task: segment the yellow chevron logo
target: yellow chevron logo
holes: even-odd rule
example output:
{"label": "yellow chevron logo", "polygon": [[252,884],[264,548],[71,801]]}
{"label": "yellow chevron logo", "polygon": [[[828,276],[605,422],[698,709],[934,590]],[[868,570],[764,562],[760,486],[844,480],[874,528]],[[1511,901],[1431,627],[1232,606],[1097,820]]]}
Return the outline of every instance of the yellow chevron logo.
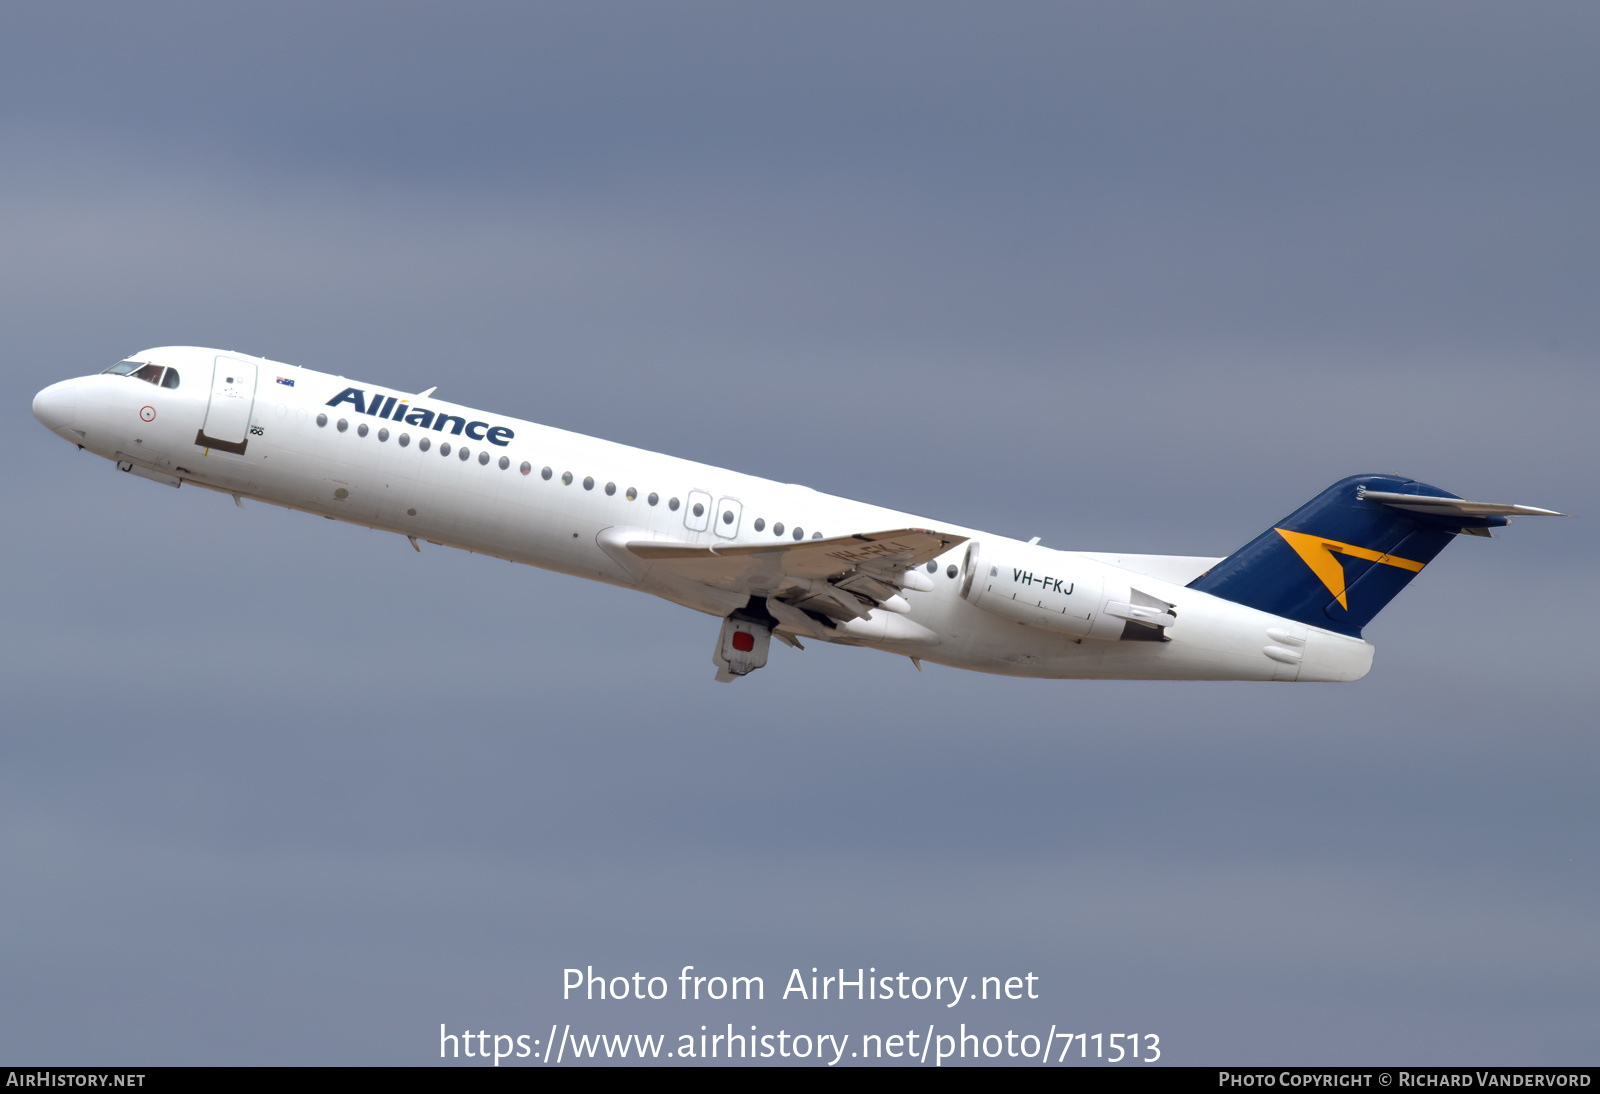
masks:
{"label": "yellow chevron logo", "polygon": [[1326,587],[1342,607],[1349,610],[1344,570],[1334,555],[1342,554],[1419,573],[1426,564],[1345,543],[1276,527],[1276,530]]}

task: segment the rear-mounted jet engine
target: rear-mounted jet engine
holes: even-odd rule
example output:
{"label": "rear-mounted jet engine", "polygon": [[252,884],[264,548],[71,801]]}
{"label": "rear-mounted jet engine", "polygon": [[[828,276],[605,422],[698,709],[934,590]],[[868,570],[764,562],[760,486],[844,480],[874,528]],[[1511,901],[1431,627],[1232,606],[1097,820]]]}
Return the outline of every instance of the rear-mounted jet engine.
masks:
{"label": "rear-mounted jet engine", "polygon": [[1057,552],[1029,545],[992,550],[974,541],[966,552],[961,596],[970,604],[1013,622],[1065,634],[1075,639],[1167,641],[1166,629],[1177,622],[1170,603],[1105,577],[1103,568],[1090,560],[1068,560]]}

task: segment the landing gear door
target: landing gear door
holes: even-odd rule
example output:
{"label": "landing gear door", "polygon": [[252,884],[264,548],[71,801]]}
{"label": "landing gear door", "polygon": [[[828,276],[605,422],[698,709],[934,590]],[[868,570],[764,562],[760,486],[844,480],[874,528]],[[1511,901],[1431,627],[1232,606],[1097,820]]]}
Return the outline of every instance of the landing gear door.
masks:
{"label": "landing gear door", "polygon": [[766,624],[735,616],[724,618],[713,660],[718,670],[715,679],[719,682],[729,682],[764,666],[767,661],[772,632]]}
{"label": "landing gear door", "polygon": [[244,454],[257,384],[257,368],[254,363],[230,357],[219,356],[215,360],[210,396],[203,425],[197,434],[196,445],[237,454]]}

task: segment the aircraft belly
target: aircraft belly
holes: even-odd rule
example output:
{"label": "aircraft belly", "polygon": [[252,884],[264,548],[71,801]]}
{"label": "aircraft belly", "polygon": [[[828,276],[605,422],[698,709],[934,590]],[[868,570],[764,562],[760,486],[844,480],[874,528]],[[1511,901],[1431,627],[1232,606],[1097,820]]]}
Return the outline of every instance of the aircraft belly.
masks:
{"label": "aircraft belly", "polygon": [[[1008,621],[969,607],[957,601],[934,605],[920,598],[914,603],[912,618],[943,636],[937,648],[920,651],[890,642],[866,643],[890,652],[903,653],[937,663],[996,674],[1045,678],[1082,679],[1293,680],[1296,674],[1264,652],[1286,621],[1268,614],[1176,589],[1161,590],[1177,602],[1178,623],[1170,629],[1171,642],[1139,642],[1085,639],[1079,642],[1068,636]],[[1371,659],[1371,646],[1365,642],[1313,631],[1309,641],[1302,639],[1302,662],[1295,662],[1300,680],[1358,679]]]}

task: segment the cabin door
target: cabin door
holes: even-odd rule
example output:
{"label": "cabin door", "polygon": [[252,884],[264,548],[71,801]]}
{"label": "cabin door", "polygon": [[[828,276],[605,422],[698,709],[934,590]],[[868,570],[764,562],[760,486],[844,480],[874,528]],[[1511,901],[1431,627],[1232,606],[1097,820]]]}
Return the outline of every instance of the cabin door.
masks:
{"label": "cabin door", "polygon": [[244,454],[256,390],[257,367],[254,363],[230,357],[219,356],[215,359],[211,390],[204,423],[197,436],[196,445],[237,454]]}

